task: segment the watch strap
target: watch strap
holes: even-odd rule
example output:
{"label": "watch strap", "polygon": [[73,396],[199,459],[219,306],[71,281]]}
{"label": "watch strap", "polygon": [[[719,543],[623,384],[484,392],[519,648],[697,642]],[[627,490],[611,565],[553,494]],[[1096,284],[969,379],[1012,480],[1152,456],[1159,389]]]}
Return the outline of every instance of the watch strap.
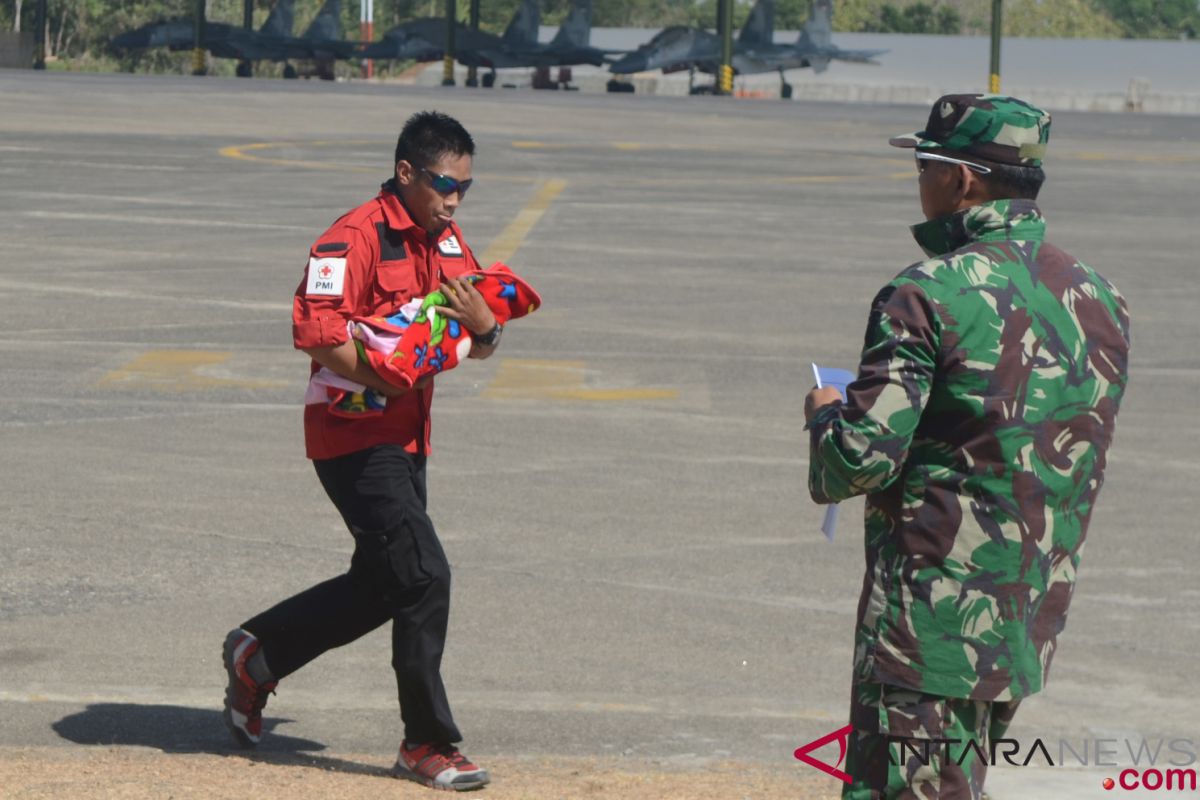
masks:
{"label": "watch strap", "polygon": [[473,339],[478,344],[486,346],[494,346],[498,341],[502,332],[503,328],[498,321],[491,330],[486,333],[474,336]]}

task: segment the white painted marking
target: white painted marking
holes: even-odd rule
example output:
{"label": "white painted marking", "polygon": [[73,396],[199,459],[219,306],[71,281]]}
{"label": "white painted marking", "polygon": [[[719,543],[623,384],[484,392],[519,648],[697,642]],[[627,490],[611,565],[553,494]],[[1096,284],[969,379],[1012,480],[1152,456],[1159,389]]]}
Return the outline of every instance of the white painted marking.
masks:
{"label": "white painted marking", "polygon": [[196,207],[220,209],[241,208],[258,208],[251,204],[234,204],[223,198],[220,202],[200,202],[176,198],[77,193],[34,191],[15,191],[6,193],[12,197],[25,197],[42,199],[75,201],[94,200],[109,203],[125,203],[143,205],[196,208]]}
{"label": "white painted marking", "polygon": [[23,216],[40,219],[67,220],[108,221],[130,224],[170,225],[183,227],[220,228],[230,228],[260,230],[277,230],[312,231],[311,227],[265,223],[250,223],[227,220],[209,220],[131,215],[73,212],[25,211]]}
{"label": "white painted marking", "polygon": [[18,291],[22,293],[36,292],[56,294],[71,294],[97,298],[126,299],[144,301],[152,301],[188,307],[207,306],[253,310],[280,311],[290,313],[292,308],[291,303],[241,301],[225,299],[154,295],[146,293],[128,292],[82,287],[25,283],[0,278],[0,290]]}
{"label": "white painted marking", "polygon": [[[178,166],[152,165],[104,161],[70,161],[51,158],[37,159],[32,161],[39,161],[56,166],[66,166],[99,169],[112,169],[146,171],[157,171],[182,172],[191,171],[190,167]],[[26,160],[26,164],[32,160]]]}

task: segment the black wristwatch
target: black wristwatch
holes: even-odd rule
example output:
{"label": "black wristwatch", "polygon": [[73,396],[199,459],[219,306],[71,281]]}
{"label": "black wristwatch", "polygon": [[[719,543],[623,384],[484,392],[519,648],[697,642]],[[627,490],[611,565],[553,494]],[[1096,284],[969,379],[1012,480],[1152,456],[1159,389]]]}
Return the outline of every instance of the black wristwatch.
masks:
{"label": "black wristwatch", "polygon": [[474,342],[481,345],[492,347],[498,344],[503,328],[501,324],[497,322],[491,330],[486,333],[473,336]]}

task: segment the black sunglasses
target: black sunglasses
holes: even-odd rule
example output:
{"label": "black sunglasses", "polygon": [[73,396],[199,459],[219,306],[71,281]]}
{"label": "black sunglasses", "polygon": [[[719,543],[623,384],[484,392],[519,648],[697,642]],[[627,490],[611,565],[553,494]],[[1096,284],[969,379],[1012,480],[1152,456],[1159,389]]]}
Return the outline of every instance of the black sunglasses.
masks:
{"label": "black sunglasses", "polygon": [[933,161],[965,166],[978,174],[986,175],[992,172],[990,168],[983,165],[968,161],[939,154],[922,151],[915,151],[916,165],[918,172],[924,172],[927,163]]}
{"label": "black sunglasses", "polygon": [[460,181],[446,175],[433,173],[424,167],[416,167],[420,172],[427,176],[433,189],[443,196],[456,192],[463,197],[473,183],[473,179]]}

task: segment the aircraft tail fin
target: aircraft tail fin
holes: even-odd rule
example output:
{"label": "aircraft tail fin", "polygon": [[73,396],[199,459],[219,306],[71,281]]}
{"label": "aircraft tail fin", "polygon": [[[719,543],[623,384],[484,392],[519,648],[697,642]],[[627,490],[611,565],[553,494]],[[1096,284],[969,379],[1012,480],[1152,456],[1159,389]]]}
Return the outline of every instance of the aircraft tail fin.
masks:
{"label": "aircraft tail fin", "polygon": [[757,0],[739,34],[738,43],[744,46],[769,45],[773,44],[775,12],[775,0]]}
{"label": "aircraft tail fin", "polygon": [[810,14],[801,31],[798,45],[819,50],[828,49],[832,43],[832,0],[812,0],[810,7]]}
{"label": "aircraft tail fin", "polygon": [[278,0],[265,21],[259,32],[265,35],[284,37],[292,36],[294,21],[294,0]]}
{"label": "aircraft tail fin", "polygon": [[532,45],[537,43],[540,20],[540,13],[538,0],[523,0],[503,34],[502,39],[506,44],[521,45]]}
{"label": "aircraft tail fin", "polygon": [[342,27],[340,15],[340,0],[326,0],[319,12],[303,35],[303,38],[318,41],[336,41],[342,39]]}
{"label": "aircraft tail fin", "polygon": [[592,16],[592,0],[573,0],[569,14],[562,24],[554,37],[553,44],[586,47],[590,45],[591,20]]}

